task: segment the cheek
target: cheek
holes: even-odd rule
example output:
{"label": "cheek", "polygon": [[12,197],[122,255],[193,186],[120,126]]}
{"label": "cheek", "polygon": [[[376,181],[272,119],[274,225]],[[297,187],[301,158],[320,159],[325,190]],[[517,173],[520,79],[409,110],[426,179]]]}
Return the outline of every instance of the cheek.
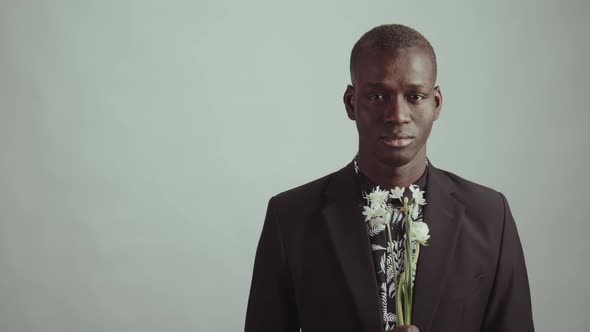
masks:
{"label": "cheek", "polygon": [[367,105],[359,104],[360,108],[357,109],[356,116],[362,121],[368,124],[373,124],[378,123],[383,121],[384,115],[384,108],[374,105]]}
{"label": "cheek", "polygon": [[379,127],[380,123],[381,123],[379,118],[376,112],[364,112],[358,116],[357,117],[357,126],[363,129],[364,131],[369,132],[374,130]]}
{"label": "cheek", "polygon": [[418,127],[422,129],[431,128],[433,124],[437,117],[436,111],[430,107],[422,107],[420,108],[415,108],[413,111],[413,118],[412,116],[414,122]]}
{"label": "cheek", "polygon": [[373,141],[374,138],[379,135],[380,130],[377,123],[372,119],[368,117],[362,116],[364,117],[357,117],[356,124],[357,129],[359,136],[362,140],[369,141]]}
{"label": "cheek", "polygon": [[356,116],[356,121],[361,123],[365,126],[373,121],[374,114],[375,113],[368,110],[362,105],[357,105],[361,107],[356,107],[355,118]]}
{"label": "cheek", "polygon": [[429,117],[428,119],[422,119],[422,121],[417,124],[417,125],[421,138],[422,142],[427,140],[432,128],[433,124],[433,118]]}
{"label": "cheek", "polygon": [[367,121],[367,119],[363,117],[358,117],[357,115],[356,122],[356,126],[358,131],[361,136],[366,136],[371,130],[371,126],[369,125],[369,121]]}

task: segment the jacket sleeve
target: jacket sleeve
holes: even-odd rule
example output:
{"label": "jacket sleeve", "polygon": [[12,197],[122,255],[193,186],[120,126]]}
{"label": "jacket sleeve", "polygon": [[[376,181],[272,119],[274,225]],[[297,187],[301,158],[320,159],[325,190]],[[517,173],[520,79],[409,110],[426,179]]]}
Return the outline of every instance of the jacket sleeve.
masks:
{"label": "jacket sleeve", "polygon": [[489,332],[534,332],[529,284],[523,251],[515,223],[505,196],[500,193],[504,209],[504,218],[501,242],[498,260],[492,288],[483,322],[482,331]]}
{"label": "jacket sleeve", "polygon": [[252,279],[245,321],[245,332],[290,332],[299,331],[298,316],[294,296],[292,280],[287,260],[283,236],[277,215],[274,210],[274,197],[269,202],[263,227],[256,252]]}

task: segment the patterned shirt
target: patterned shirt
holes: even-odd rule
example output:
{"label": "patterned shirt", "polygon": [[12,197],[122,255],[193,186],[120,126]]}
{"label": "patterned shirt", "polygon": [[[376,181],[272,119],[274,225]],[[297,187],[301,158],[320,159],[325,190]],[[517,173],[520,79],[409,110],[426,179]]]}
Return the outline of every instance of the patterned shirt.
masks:
{"label": "patterned shirt", "polygon": [[[385,331],[396,327],[395,298],[394,267],[396,272],[395,275],[399,277],[404,270],[405,262],[405,253],[403,225],[404,213],[399,211],[401,204],[398,200],[389,199],[394,208],[391,229],[394,257],[392,257],[388,242],[386,226],[382,225],[376,227],[372,227],[367,224],[368,232],[372,250],[373,263],[375,268],[380,299],[380,304]],[[367,205],[365,195],[371,192],[376,186],[371,180],[366,177],[358,167],[355,158],[354,163],[357,176],[362,193],[358,193],[361,198],[361,205]],[[414,184],[422,190],[426,189],[428,166],[422,175]],[[406,188],[403,196],[411,198],[411,192]],[[414,282],[416,271],[414,268],[412,274],[412,283]],[[422,209],[420,209],[418,219],[422,219]]]}

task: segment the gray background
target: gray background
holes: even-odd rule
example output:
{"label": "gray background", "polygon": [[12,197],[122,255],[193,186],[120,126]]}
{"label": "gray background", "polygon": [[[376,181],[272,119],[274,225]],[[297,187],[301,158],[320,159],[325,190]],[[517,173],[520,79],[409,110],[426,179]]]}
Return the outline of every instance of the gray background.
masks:
{"label": "gray background", "polygon": [[0,332],[73,331],[238,331],[242,328],[254,254],[268,199],[274,194],[329,173],[348,163],[356,151],[356,129],[346,117],[340,98],[348,81],[349,50],[361,34],[377,24],[396,22],[415,27],[431,40],[439,56],[439,80],[444,96],[443,111],[430,139],[429,156],[433,164],[506,193],[518,224],[528,264],[537,331],[588,331],[588,220],[588,113],[589,5],[587,1],[450,2],[346,1],[37,1],[0,0]]}

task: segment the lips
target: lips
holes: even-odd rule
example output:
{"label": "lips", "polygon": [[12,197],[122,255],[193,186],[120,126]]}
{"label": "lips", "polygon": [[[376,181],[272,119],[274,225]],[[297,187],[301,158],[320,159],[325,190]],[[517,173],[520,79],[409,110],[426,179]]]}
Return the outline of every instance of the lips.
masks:
{"label": "lips", "polygon": [[411,144],[415,139],[414,137],[408,136],[399,136],[395,135],[397,136],[382,136],[381,139],[384,143],[386,145],[390,147],[398,148],[402,148],[407,146]]}

